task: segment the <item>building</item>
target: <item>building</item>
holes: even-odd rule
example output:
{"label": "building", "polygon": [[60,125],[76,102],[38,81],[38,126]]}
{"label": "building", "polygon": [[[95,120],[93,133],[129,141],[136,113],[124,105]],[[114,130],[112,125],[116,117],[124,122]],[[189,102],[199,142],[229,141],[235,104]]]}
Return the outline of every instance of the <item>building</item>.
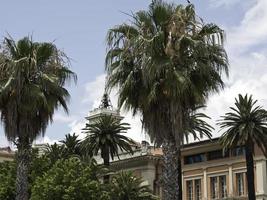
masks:
{"label": "building", "polygon": [[[182,151],[183,183],[183,200],[190,200],[235,199],[247,199],[246,167],[244,147],[239,147],[227,152],[223,153],[221,146],[218,143],[218,139],[214,139],[212,140],[202,141],[185,145]],[[131,170],[135,175],[143,178],[146,184],[148,184],[155,194],[161,196],[160,178],[162,173],[162,153],[161,149],[150,146],[145,142],[140,145],[135,147],[134,154],[132,155],[122,153],[119,159],[115,159],[111,164],[111,168],[114,170]],[[255,149],[255,185],[257,200],[267,200],[267,167],[266,169],[267,160],[257,146]]]}
{"label": "building", "polygon": [[5,148],[0,148],[0,162],[8,161],[12,161],[14,159],[15,153],[16,152],[12,151],[10,147],[3,147]]}

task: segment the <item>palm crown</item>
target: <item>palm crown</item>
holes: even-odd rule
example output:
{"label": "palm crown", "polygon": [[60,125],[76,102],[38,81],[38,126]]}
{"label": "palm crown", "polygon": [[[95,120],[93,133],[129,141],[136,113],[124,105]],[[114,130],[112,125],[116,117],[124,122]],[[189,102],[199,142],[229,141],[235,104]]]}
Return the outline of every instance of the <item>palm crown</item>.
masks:
{"label": "palm crown", "polygon": [[221,142],[223,146],[227,149],[232,148],[239,145],[246,145],[251,142],[258,145],[267,156],[267,111],[261,107],[256,105],[257,101],[252,99],[252,96],[244,95],[246,96],[239,95],[235,100],[235,107],[231,107],[231,112],[226,113],[219,122],[221,128],[226,130],[221,137]]}
{"label": "palm crown", "polygon": [[112,160],[114,159],[114,156],[119,156],[119,150],[128,152],[132,152],[132,148],[131,145],[134,144],[134,141],[127,137],[121,134],[125,133],[129,128],[129,123],[121,123],[121,120],[111,115],[103,115],[93,123],[87,123],[84,129],[84,133],[88,134],[82,144],[85,150],[93,155],[97,155],[100,150],[102,159],[106,156],[111,156]]}
{"label": "palm crown", "polygon": [[4,123],[5,133],[9,140],[14,140],[18,137],[26,137],[31,141],[39,135],[44,133],[49,122],[52,121],[54,110],[61,106],[63,107],[66,112],[68,111],[67,104],[69,97],[69,93],[64,87],[65,83],[72,78],[76,79],[76,75],[68,69],[68,63],[65,55],[56,48],[56,46],[50,43],[41,43],[33,42],[28,36],[16,42],[10,38],[5,38],[4,45],[0,54],[0,102],[1,118]]}
{"label": "palm crown", "polygon": [[[143,125],[145,129],[155,143],[160,145],[164,139],[176,132],[182,132],[183,127],[182,124],[188,116],[192,109],[194,110],[196,106],[203,105],[209,93],[217,91],[224,86],[221,76],[224,72],[228,73],[228,67],[227,56],[221,44],[224,39],[222,30],[217,26],[213,24],[204,24],[196,15],[193,5],[189,5],[185,7],[165,3],[159,0],[156,0],[152,2],[148,11],[140,11],[132,15],[132,23],[119,25],[109,31],[107,38],[109,49],[106,59],[106,64],[109,75],[109,87],[112,88],[118,86],[119,90],[119,106],[125,106],[126,109],[132,109],[134,114],[141,112],[143,119]],[[173,130],[169,132],[165,130]]]}

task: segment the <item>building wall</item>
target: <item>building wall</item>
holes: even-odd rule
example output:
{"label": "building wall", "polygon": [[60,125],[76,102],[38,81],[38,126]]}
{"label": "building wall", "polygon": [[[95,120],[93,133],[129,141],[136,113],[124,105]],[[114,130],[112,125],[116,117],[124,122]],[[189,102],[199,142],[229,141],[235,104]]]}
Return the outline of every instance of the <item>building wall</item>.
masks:
{"label": "building wall", "polygon": [[[221,149],[218,145],[210,144],[200,146],[195,146],[184,149],[183,164],[183,200],[196,200],[200,199],[202,200],[206,200],[217,199],[215,198],[213,198],[213,194],[217,194],[217,198],[218,199],[222,199],[224,188],[227,188],[225,193],[229,199],[247,199],[246,167],[246,164],[244,155],[235,156],[230,152],[228,157],[219,159],[209,160],[206,158],[204,161],[195,163],[185,164],[185,159],[188,159],[188,156],[196,154],[205,153],[216,150]],[[266,159],[263,155],[261,151],[256,147],[255,156],[254,158],[255,162],[255,185],[257,200],[267,199],[267,176]],[[197,179],[201,180],[201,198],[198,199],[195,185],[193,184]],[[212,192],[214,188],[218,188],[214,190],[216,192]]]}

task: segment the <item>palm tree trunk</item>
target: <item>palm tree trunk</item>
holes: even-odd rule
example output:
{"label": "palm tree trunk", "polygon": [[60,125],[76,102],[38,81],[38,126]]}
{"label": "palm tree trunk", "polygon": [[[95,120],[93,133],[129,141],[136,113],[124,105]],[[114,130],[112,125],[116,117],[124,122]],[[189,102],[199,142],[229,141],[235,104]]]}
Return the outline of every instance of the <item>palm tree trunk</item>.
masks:
{"label": "palm tree trunk", "polygon": [[30,146],[27,142],[21,140],[17,146],[17,149],[18,147],[16,162],[17,160],[17,167],[16,186],[16,200],[27,200],[29,199],[28,188],[28,177],[30,158]]}
{"label": "palm tree trunk", "polygon": [[254,176],[254,168],[253,151],[253,144],[252,142],[248,142],[250,143],[246,145],[246,156],[247,174],[246,174],[248,189],[248,199],[250,200],[254,200],[256,199],[255,194]]}
{"label": "palm tree trunk", "polygon": [[179,197],[179,189],[178,191],[179,185],[179,177],[178,166],[180,161],[179,160],[179,155],[178,150],[176,147],[175,142],[171,141],[165,141],[162,147],[163,151],[163,176],[162,174],[163,182],[163,200],[180,200]]}
{"label": "palm tree trunk", "polygon": [[177,149],[177,163],[178,179],[178,199],[181,200],[182,200],[183,189],[182,188],[182,169],[181,154],[181,147],[179,144],[179,147]]}
{"label": "palm tree trunk", "polygon": [[[107,168],[109,168],[110,164],[109,155],[109,148],[107,147],[103,149],[102,157],[104,162],[104,166]],[[110,175],[106,174],[108,175],[104,175],[103,180],[104,183],[107,184],[109,183]]]}

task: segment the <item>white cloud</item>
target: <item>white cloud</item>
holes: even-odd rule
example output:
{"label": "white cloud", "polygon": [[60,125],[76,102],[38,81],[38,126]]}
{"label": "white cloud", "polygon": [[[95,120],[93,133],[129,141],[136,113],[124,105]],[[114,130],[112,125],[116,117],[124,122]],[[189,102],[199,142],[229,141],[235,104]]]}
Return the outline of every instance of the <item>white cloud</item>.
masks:
{"label": "white cloud", "polygon": [[222,7],[222,6],[226,7],[233,6],[233,5],[238,3],[243,0],[210,0],[211,5],[214,7]]}
{"label": "white cloud", "polygon": [[[225,81],[228,87],[219,94],[213,95],[209,100],[206,111],[213,119],[213,125],[217,119],[218,120],[220,116],[225,114],[229,109],[230,106],[234,106],[234,100],[239,93],[244,94],[251,94],[255,100],[258,99],[260,104],[267,108],[267,56],[267,23],[266,25],[267,17],[267,0],[255,0],[253,5],[248,9],[244,16],[244,17],[239,26],[235,27],[228,27],[226,31],[227,37],[227,44],[226,48],[230,59],[230,79]],[[218,127],[216,127],[215,136],[219,136]]]}
{"label": "white cloud", "polygon": [[256,0],[253,5],[249,8],[239,26],[235,27],[231,27],[226,30],[227,32],[227,47],[229,51],[233,54],[240,53],[244,52],[257,45],[260,45],[267,42],[267,2],[266,0]]}
{"label": "white cloud", "polygon": [[76,118],[73,116],[68,116],[68,115],[64,113],[65,114],[58,112],[53,116],[53,118],[54,122],[63,123],[67,123],[74,122],[72,121]]}
{"label": "white cloud", "polygon": [[43,136],[45,137],[39,137],[35,140],[33,144],[52,144],[57,143],[60,141],[53,139],[49,138],[48,136]]}

